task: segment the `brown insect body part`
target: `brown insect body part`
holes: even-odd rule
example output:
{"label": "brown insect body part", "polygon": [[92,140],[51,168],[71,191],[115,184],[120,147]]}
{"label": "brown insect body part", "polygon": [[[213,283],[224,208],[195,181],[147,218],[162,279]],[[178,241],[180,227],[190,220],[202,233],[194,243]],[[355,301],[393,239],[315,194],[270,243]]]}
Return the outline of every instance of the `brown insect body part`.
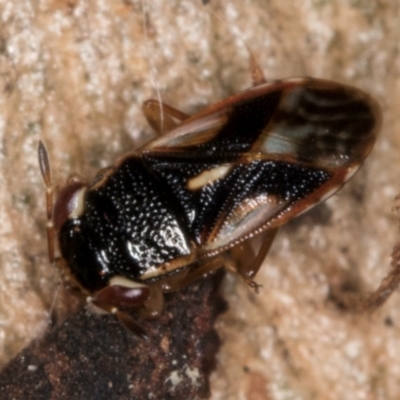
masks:
{"label": "brown insect body part", "polygon": [[[267,82],[253,56],[251,66],[254,87],[213,105],[191,116],[153,100],[144,103],[143,110],[151,126],[162,135],[120,160],[117,165],[101,170],[91,184],[74,179],[62,189],[54,205],[49,161],[44,145],[39,142],[39,162],[47,190],[49,258],[54,261],[54,239],[57,235],[61,258],[55,262],[65,266],[72,278],[72,282],[98,306],[115,314],[125,326],[143,336],[141,328],[123,312],[134,308],[144,317],[155,317],[161,312],[163,292],[175,290],[223,266],[238,273],[249,285],[257,289],[254,278],[270,248],[278,227],[332,195],[356,172],[371,149],[380,126],[380,108],[372,98],[358,89],[326,80],[303,78]],[[246,239],[263,232],[266,240],[256,255],[246,243]],[[237,260],[235,246],[244,246],[250,254],[246,264]]]}

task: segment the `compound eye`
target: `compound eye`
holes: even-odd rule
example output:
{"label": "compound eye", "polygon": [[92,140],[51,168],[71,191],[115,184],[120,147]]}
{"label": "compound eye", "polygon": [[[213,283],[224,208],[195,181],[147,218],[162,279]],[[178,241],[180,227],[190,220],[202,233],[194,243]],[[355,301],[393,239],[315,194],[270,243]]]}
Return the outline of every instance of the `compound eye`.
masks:
{"label": "compound eye", "polygon": [[84,210],[85,195],[87,190],[87,184],[82,182],[72,182],[61,189],[57,197],[53,212],[53,219],[54,227],[57,232],[59,231],[61,227],[67,219],[72,219],[77,218],[83,214]]}

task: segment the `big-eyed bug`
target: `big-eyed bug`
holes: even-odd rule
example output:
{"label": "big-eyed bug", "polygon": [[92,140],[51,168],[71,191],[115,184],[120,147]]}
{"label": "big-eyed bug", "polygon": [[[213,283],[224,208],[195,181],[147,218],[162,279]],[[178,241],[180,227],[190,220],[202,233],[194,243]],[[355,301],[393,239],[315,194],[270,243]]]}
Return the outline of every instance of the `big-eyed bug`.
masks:
{"label": "big-eyed bug", "polygon": [[[381,121],[380,107],[369,95],[353,87],[321,79],[299,78],[267,82],[255,60],[251,57],[252,88],[208,107],[191,117],[167,105],[151,100],[144,103],[143,110],[151,126],[162,135],[121,159],[113,166],[101,170],[90,183],[72,176],[59,191],[53,206],[53,189],[50,166],[45,146],[40,141],[38,150],[40,169],[47,188],[48,247],[49,259],[63,271],[70,287],[77,289],[99,308],[116,314],[122,323],[137,334],[145,334],[126,312],[134,308],[144,317],[157,316],[162,310],[163,292],[175,290],[223,266],[235,271],[251,286],[257,288],[253,280],[269,249],[278,227],[334,194],[359,168],[373,146]],[[237,262],[234,255],[236,245],[246,246],[248,239],[263,232],[265,239],[257,255],[247,246],[247,265]],[[61,257],[55,258],[55,236]]]}

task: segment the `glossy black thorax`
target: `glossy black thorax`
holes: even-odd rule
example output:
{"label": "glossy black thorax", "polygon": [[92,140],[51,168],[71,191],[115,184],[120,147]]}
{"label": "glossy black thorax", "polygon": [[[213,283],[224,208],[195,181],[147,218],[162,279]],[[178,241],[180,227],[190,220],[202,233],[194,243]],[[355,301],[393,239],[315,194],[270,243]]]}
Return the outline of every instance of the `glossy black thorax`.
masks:
{"label": "glossy black thorax", "polygon": [[135,280],[148,271],[179,257],[188,255],[191,250],[191,240],[169,188],[145,167],[141,159],[135,156],[128,156],[104,182],[87,190],[84,201],[84,210],[81,216],[67,220],[62,227],[59,234],[60,251],[77,280],[87,289],[96,290],[106,285],[110,277],[120,275]]}

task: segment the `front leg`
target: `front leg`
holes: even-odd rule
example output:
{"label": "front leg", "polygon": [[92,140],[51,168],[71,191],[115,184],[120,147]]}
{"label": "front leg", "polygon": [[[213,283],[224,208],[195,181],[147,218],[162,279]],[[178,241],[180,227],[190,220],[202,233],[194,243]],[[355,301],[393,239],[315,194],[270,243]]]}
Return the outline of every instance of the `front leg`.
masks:
{"label": "front leg", "polygon": [[[109,285],[99,291],[92,296],[87,298],[87,301],[99,308],[115,315],[124,327],[137,336],[143,338],[147,338],[147,335],[145,331],[126,311],[127,310],[137,309],[140,311],[151,298],[151,289],[146,285],[120,276],[116,276],[110,279]],[[147,307],[151,308],[151,304]]]}
{"label": "front leg", "polygon": [[121,309],[130,309],[140,307],[146,302],[150,295],[150,290],[148,286],[119,276],[117,276],[110,279],[109,285],[97,292],[90,300],[94,304],[108,311],[114,308]]}

